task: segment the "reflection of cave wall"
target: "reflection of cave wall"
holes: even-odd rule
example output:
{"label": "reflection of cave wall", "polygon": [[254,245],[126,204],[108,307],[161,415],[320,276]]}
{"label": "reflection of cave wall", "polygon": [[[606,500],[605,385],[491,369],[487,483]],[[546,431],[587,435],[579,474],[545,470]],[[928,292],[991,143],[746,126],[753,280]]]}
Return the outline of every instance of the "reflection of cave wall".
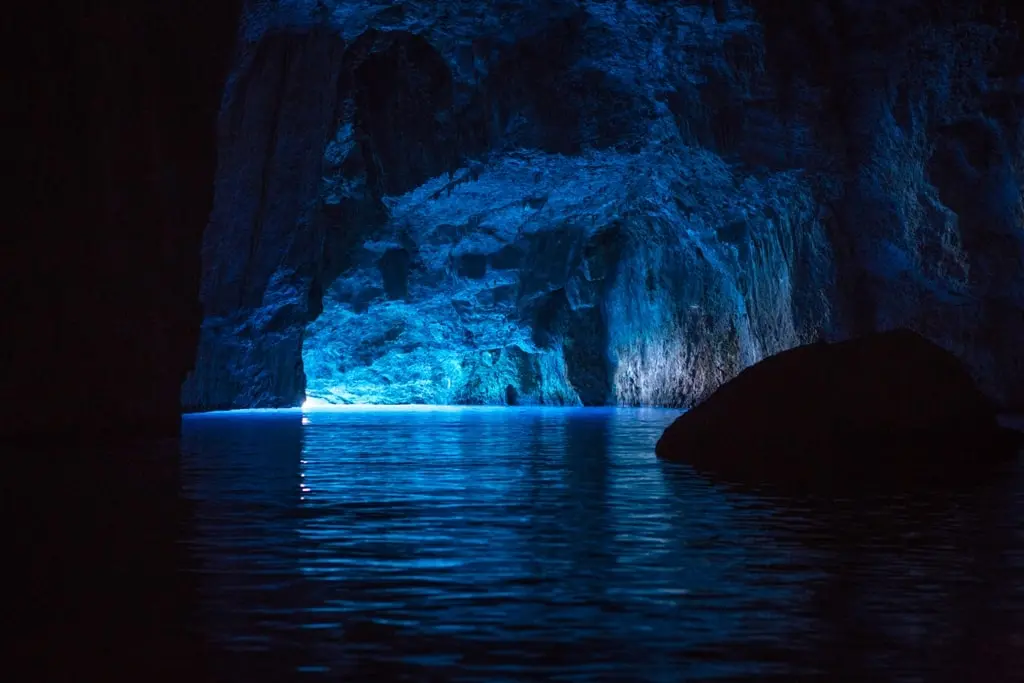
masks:
{"label": "reflection of cave wall", "polygon": [[883,3],[778,2],[583,4],[549,0],[539,4],[502,3],[502,22],[457,12],[438,22],[411,4],[368,21],[355,3],[328,4],[330,29],[266,29],[240,67],[237,85],[224,110],[219,198],[207,238],[206,319],[198,369],[185,388],[192,408],[291,405],[306,394],[329,401],[516,403],[692,403],[750,362],[802,341],[909,324],[958,353],[993,393],[1020,406],[1024,369],[1014,349],[1024,343],[1024,243],[1020,187],[1024,163],[1020,39],[983,4],[933,9],[916,0]]}

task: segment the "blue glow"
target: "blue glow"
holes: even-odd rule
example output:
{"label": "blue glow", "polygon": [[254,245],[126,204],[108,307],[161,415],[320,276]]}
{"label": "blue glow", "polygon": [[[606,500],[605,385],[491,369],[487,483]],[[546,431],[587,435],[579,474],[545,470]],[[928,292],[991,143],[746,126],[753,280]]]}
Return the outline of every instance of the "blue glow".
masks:
{"label": "blue glow", "polygon": [[[450,413],[553,413],[579,411],[592,414],[603,414],[634,410],[630,408],[621,408],[612,406],[596,407],[528,406],[415,404],[330,404],[309,405],[304,404],[301,410],[304,414],[327,413],[398,413],[406,412],[427,413],[439,412]],[[651,408],[645,410],[670,412],[675,415],[680,414],[678,410],[663,408]]]}
{"label": "blue glow", "polygon": [[[492,23],[486,10],[445,21],[446,3],[403,3],[388,17],[354,3],[326,0],[336,30],[280,34],[270,26],[299,26],[297,1],[272,2],[247,37],[260,59],[242,59],[232,77],[224,122],[230,122],[205,249],[208,265],[200,363],[184,388],[186,406],[281,405],[308,396],[328,403],[534,405],[693,405],[746,366],[786,348],[874,329],[910,326],[959,355],[1006,406],[1024,403],[1018,348],[1024,347],[1024,287],[1019,106],[1020,60],[1013,57],[1012,22],[998,27],[955,12],[923,32],[901,25],[925,4],[912,0],[899,12],[851,9],[886,3],[817,3],[820,12],[804,13],[802,2],[502,2],[503,21]],[[885,79],[859,79],[856,64],[899,64]],[[849,20],[858,36],[888,36],[878,42],[826,38]],[[343,88],[321,55],[347,53]]]}
{"label": "blue glow", "polygon": [[453,412],[472,410],[500,410],[505,408],[501,406],[467,406],[420,404],[373,404],[367,403],[345,404],[333,404],[322,401],[306,399],[302,407],[302,413],[343,412]]}
{"label": "blue glow", "polygon": [[[836,681],[858,660],[862,680],[884,680],[893,660],[906,670],[934,663],[935,641],[954,653],[980,638],[1007,648],[1021,606],[1015,598],[1022,537],[990,521],[1019,519],[1019,473],[1002,481],[1003,495],[967,496],[944,503],[898,497],[880,521],[865,528],[862,507],[841,501],[780,501],[710,484],[687,467],[657,460],[652,446],[676,412],[652,409],[358,407],[307,413],[311,424],[233,415],[187,423],[183,436],[183,484],[195,511],[188,544],[199,557],[204,634],[240,657],[288,655],[304,666],[329,668],[333,680],[360,680],[367,666],[387,671],[396,680],[458,680],[470,660],[479,680],[541,680],[557,670],[579,680],[748,680],[776,672],[781,680],[803,680],[805,672]],[[843,633],[851,617],[865,633],[878,634],[834,664],[824,638]],[[909,533],[915,540],[915,553],[905,552]],[[980,526],[984,543],[970,543]]]}
{"label": "blue glow", "polygon": [[229,417],[263,417],[270,418],[302,415],[302,408],[295,407],[293,408],[253,408],[211,411],[207,411],[199,413],[187,413],[182,416],[183,420],[192,420],[215,419]]}
{"label": "blue glow", "polygon": [[301,409],[305,412],[318,409],[330,408],[333,404],[314,397],[307,396],[302,404]]}
{"label": "blue glow", "polygon": [[[637,196],[676,197],[679,173],[694,165],[711,191],[732,192],[738,179],[715,156],[702,153],[669,154],[654,144],[638,155],[603,149],[577,157],[532,152],[484,165],[450,190],[443,176],[388,201],[391,221],[356,249],[353,265],[325,290],[322,315],[305,329],[302,354],[309,400],[334,404],[631,405],[687,405],[762,356],[800,343],[792,298],[794,281],[785,247],[790,238],[769,221],[747,221],[748,208],[730,205],[722,193],[723,206],[678,200],[624,213]],[[779,193],[791,194],[792,223],[814,235],[818,227],[804,224],[807,207],[797,199],[809,191],[798,178],[774,178],[768,188],[748,179],[749,192],[742,200],[776,206]],[[723,223],[742,223],[745,236],[760,245],[757,259],[711,230],[690,227]],[[403,266],[401,287],[387,284],[398,266]],[[744,290],[757,291],[757,302],[743,295]],[[762,311],[750,310],[751,303],[768,306]],[[397,250],[407,254],[403,259],[390,258]]]}

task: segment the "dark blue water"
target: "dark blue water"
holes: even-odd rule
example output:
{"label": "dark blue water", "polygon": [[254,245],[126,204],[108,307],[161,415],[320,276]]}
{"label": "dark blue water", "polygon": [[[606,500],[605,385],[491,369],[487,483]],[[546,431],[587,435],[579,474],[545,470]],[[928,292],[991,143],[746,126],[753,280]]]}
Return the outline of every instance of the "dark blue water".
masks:
{"label": "dark blue water", "polygon": [[194,520],[184,539],[200,591],[195,626],[212,649],[224,678],[471,681],[566,680],[680,681],[688,680],[1021,681],[1024,664],[1024,473],[1018,466],[983,484],[933,493],[860,495],[846,499],[784,498],[703,479],[685,466],[656,461],[652,445],[675,413],[651,410],[470,409],[363,411],[327,413],[206,415],[186,419],[182,447],[182,487]]}

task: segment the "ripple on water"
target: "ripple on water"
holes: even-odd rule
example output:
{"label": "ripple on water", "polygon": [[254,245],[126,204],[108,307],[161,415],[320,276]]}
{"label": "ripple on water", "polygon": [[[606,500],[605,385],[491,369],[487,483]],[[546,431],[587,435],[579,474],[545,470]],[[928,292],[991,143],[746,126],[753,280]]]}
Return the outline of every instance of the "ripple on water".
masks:
{"label": "ripple on water", "polygon": [[676,413],[661,410],[565,409],[392,410],[228,415],[186,420],[184,438],[185,490],[195,505],[195,526],[188,542],[200,561],[204,596],[203,629],[230,656],[269,653],[266,661],[314,676],[388,676],[413,680],[690,680],[723,677],[822,677],[829,680],[948,680],[985,666],[1006,681],[1021,662],[1013,652],[1023,630],[1024,487],[1019,467],[987,488],[901,498],[829,500],[775,498],[706,481],[684,466],[656,461],[652,445]]}

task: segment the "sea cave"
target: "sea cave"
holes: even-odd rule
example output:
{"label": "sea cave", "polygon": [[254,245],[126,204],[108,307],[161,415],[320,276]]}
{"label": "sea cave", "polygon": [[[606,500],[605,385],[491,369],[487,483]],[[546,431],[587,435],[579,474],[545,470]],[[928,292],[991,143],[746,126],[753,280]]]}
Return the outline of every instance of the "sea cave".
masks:
{"label": "sea cave", "polygon": [[456,3],[438,20],[430,6],[406,3],[375,12],[359,3],[290,4],[246,14],[220,113],[214,206],[203,242],[202,327],[197,359],[181,394],[187,411],[339,404],[693,406],[746,366],[793,346],[907,326],[956,354],[1006,410],[1024,407],[1024,243],[1022,198],[1024,75],[1019,38],[1002,7],[819,3],[808,13],[799,2],[550,2],[501,5],[501,22]]}
{"label": "sea cave", "polygon": [[740,680],[1018,683],[1024,666],[1024,272],[1024,4],[998,0],[238,0],[147,3],[97,0],[87,3],[17,3],[10,24],[31,35],[11,58],[12,224],[0,253],[6,296],[0,441],[5,457],[4,500],[13,525],[12,655],[0,667],[13,680],[265,681]]}

